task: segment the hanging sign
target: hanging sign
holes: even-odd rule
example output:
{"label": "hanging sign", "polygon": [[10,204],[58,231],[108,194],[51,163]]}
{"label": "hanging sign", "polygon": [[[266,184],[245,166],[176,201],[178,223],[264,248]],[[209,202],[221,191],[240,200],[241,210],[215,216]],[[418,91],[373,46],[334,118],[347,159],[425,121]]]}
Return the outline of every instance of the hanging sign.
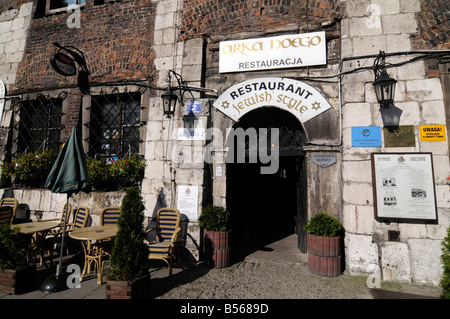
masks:
{"label": "hanging sign", "polygon": [[76,72],[76,67],[74,62],[72,58],[65,54],[60,52],[57,52],[52,54],[50,58],[50,62],[55,71],[60,74],[64,76],[73,76]]}
{"label": "hanging sign", "polygon": [[326,44],[325,31],[319,32],[278,36],[274,37],[250,39],[227,41],[220,42],[219,69],[219,73],[234,72],[240,72],[260,70],[300,67],[326,64]]}
{"label": "hanging sign", "polygon": [[420,137],[421,141],[446,141],[445,125],[421,125],[419,126],[420,130]]}
{"label": "hanging sign", "polygon": [[303,123],[328,110],[332,107],[321,93],[307,84],[303,82],[287,78],[257,78],[244,81],[229,88],[217,99],[213,105],[220,111],[235,121],[237,121],[248,112],[258,108],[269,106],[274,106],[290,112],[295,116]]}

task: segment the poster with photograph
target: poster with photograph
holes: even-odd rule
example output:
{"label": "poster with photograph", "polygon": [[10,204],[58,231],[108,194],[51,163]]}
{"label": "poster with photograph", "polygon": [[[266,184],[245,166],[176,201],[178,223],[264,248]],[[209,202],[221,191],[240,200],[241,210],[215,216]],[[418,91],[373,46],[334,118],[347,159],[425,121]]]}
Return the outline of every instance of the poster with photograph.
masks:
{"label": "poster with photograph", "polygon": [[432,153],[372,153],[372,160],[375,212],[375,218],[382,219],[383,218],[430,221],[437,221],[437,215],[432,158]]}

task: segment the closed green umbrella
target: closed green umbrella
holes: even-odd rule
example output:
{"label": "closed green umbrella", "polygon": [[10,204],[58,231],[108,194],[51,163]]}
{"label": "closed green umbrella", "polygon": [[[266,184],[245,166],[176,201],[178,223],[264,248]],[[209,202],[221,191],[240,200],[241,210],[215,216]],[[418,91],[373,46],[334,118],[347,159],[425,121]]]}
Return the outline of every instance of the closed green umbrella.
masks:
{"label": "closed green umbrella", "polygon": [[78,128],[74,127],[69,138],[57,158],[46,180],[45,187],[49,189],[54,193],[67,193],[69,196],[73,193],[77,193],[81,191],[88,193],[91,191],[91,187],[87,170],[81,138]]}
{"label": "closed green umbrella", "polygon": [[[72,194],[81,191],[88,193],[92,190],[87,170],[82,143],[81,136],[77,127],[74,127],[68,139],[57,158],[48,176],[44,187],[50,189],[52,193],[67,193],[67,201],[66,210],[69,203],[69,199]],[[61,290],[65,287],[65,283],[61,282],[60,278],[62,263],[62,258],[65,232],[67,217],[64,222],[61,246],[60,251],[60,258],[56,273],[56,278],[52,276],[45,281],[41,286],[41,290],[46,291],[57,291]]]}

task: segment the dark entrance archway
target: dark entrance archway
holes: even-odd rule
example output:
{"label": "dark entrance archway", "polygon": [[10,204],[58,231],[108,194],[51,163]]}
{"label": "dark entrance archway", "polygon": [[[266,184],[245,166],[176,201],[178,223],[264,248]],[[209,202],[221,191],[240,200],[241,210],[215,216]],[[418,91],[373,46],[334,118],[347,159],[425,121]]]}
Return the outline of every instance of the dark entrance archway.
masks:
{"label": "dark entrance archway", "polygon": [[[278,128],[279,136],[279,153],[276,159],[278,163],[278,170],[272,174],[261,174],[261,167],[269,165],[260,161],[254,162],[247,156],[244,163],[237,163],[237,158],[231,159],[227,157],[227,206],[232,215],[233,229],[233,255],[239,259],[241,259],[256,250],[264,249],[266,245],[295,233],[299,235],[298,246],[301,252],[305,252],[305,236],[303,226],[306,219],[305,205],[306,192],[303,145],[306,139],[302,126],[297,119],[290,113],[277,108],[267,107],[251,111],[239,120],[234,129],[242,128],[243,130],[254,129],[259,133],[258,141],[262,133],[267,134],[267,146],[271,148],[271,133],[274,128]],[[251,142],[247,139],[244,147],[248,156]],[[243,142],[236,139],[233,144],[235,148],[243,146],[238,144]]]}

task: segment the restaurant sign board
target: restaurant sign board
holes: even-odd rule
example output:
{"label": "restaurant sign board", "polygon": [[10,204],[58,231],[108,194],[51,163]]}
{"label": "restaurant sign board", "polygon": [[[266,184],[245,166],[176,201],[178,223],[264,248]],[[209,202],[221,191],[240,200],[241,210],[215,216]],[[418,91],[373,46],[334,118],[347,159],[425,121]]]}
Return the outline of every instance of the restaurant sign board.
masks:
{"label": "restaurant sign board", "polygon": [[220,95],[218,99],[214,102],[213,106],[235,121],[238,121],[242,116],[251,111],[258,108],[270,106],[277,107],[289,112],[295,116],[303,123],[330,109],[331,105],[320,92],[303,82],[287,78],[257,78],[244,81],[233,85]]}
{"label": "restaurant sign board", "polygon": [[271,37],[239,40],[225,41],[220,42],[219,65],[219,73],[240,72],[274,69],[301,67],[326,64],[326,43],[325,32],[319,32],[279,36]]}

